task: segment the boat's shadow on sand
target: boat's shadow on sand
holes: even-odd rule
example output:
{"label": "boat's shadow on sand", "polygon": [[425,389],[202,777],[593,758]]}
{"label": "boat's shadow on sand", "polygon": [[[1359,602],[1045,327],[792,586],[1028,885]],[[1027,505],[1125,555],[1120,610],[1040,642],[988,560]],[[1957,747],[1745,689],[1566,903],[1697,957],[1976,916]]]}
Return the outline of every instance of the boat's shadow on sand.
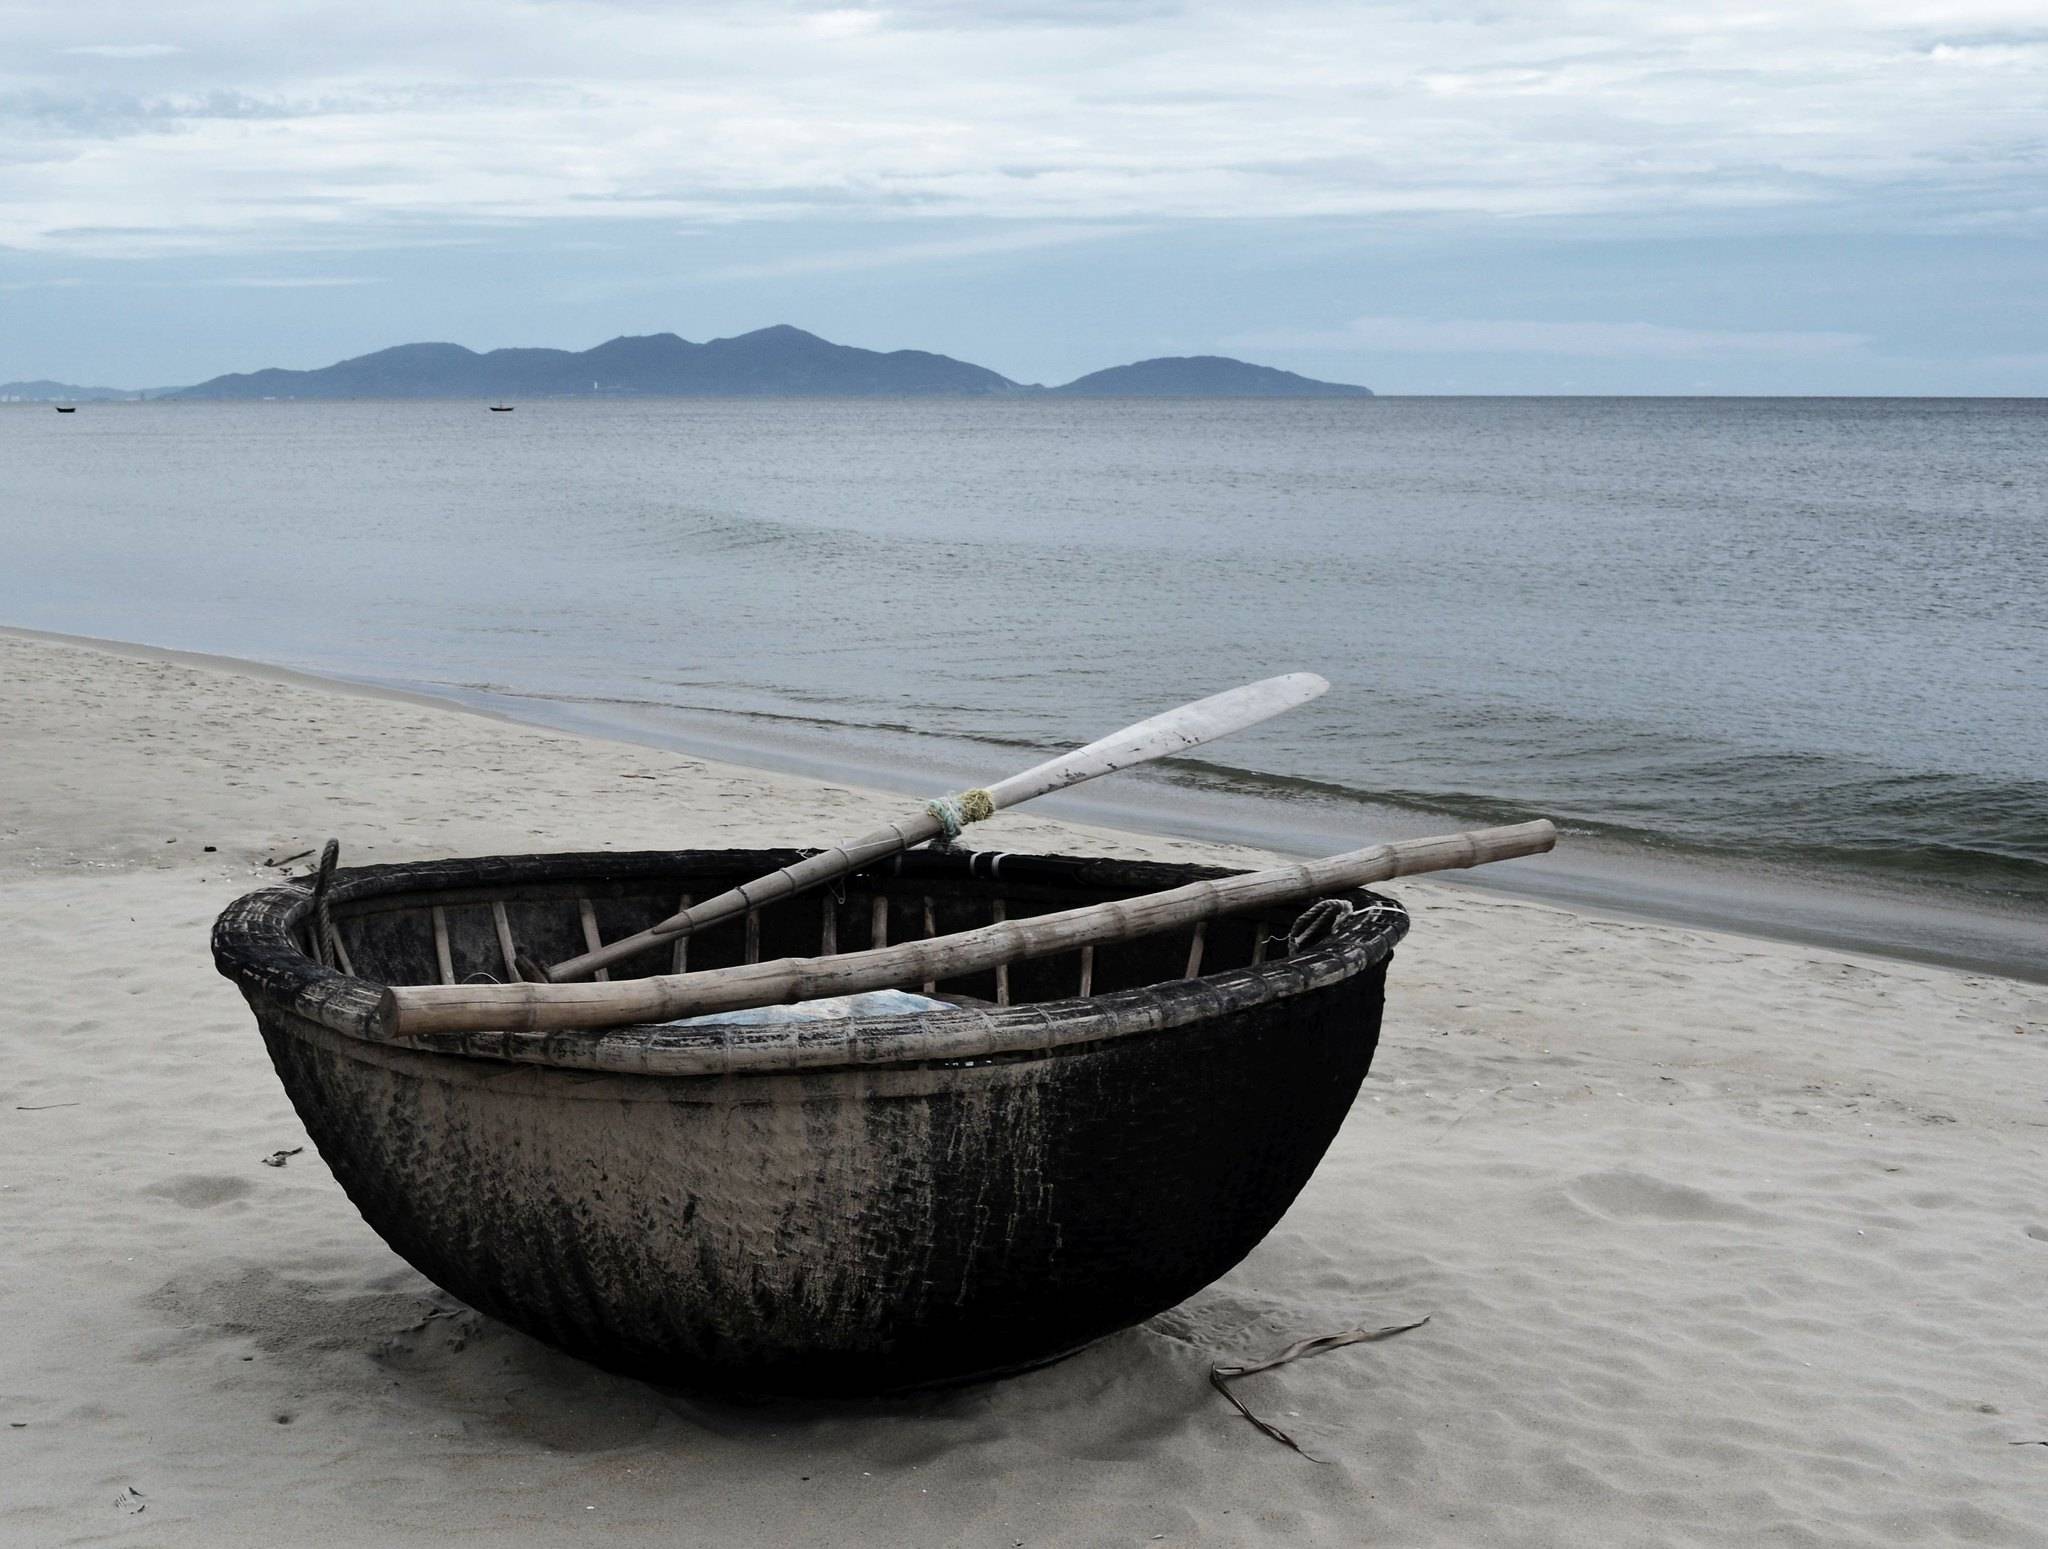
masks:
{"label": "boat's shadow on sand", "polygon": [[281,1376],[314,1407],[371,1405],[391,1420],[468,1451],[526,1450],[572,1456],[643,1450],[684,1458],[726,1449],[825,1458],[851,1451],[879,1467],[907,1467],[976,1442],[1013,1444],[1029,1434],[1060,1455],[1110,1459],[1140,1455],[1216,1403],[1205,1382],[1214,1330],[1248,1316],[1217,1292],[1033,1371],[998,1380],[868,1399],[799,1400],[664,1388],[590,1365],[465,1306],[403,1266],[367,1266],[359,1253],[278,1270],[253,1263],[219,1276],[172,1281],[150,1299],[173,1329],[140,1356],[145,1362],[197,1359],[226,1372],[224,1384],[276,1391]]}

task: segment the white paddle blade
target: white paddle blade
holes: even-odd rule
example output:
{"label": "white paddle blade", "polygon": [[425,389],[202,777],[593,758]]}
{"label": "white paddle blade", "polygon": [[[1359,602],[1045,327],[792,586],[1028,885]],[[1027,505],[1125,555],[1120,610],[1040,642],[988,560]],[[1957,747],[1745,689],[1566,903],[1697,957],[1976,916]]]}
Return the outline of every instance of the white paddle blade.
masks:
{"label": "white paddle blade", "polygon": [[1201,699],[1135,724],[987,787],[994,806],[998,810],[1126,767],[1174,754],[1245,728],[1320,697],[1330,687],[1327,681],[1315,673],[1297,672],[1276,676]]}

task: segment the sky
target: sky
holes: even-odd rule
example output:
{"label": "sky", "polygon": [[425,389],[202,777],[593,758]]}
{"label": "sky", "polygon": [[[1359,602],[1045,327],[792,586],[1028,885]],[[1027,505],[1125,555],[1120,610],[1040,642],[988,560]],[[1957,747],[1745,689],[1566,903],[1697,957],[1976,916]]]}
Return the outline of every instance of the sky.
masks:
{"label": "sky", "polygon": [[911,0],[873,5],[649,0],[203,0],[0,0],[0,377],[131,387],[175,385],[268,365],[308,368],[409,340],[583,348],[619,334],[670,331],[701,340],[786,321],[851,345],[938,350],[1038,383],[1152,355],[1223,353],[1394,393],[2048,394],[2048,10],[2040,0],[1479,0],[1187,0]]}

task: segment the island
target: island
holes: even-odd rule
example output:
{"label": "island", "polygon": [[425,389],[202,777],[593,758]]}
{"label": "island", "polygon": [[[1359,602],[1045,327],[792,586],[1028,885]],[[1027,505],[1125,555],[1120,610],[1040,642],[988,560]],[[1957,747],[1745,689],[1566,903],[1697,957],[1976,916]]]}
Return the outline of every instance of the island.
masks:
{"label": "island", "polygon": [[196,400],[403,398],[567,398],[652,396],[983,397],[1371,397],[1371,390],[1217,356],[1152,359],[1093,373],[1056,388],[1020,383],[987,368],[941,354],[917,350],[876,351],[842,345],[786,324],[699,343],[671,333],[620,337],[580,352],[549,348],[502,348],[480,353],[455,343],[408,343],[312,370],[269,369],[224,375],[165,395]]}
{"label": "island", "polygon": [[1096,397],[1208,397],[1367,398],[1375,396],[1369,387],[1316,380],[1287,371],[1220,356],[1159,357],[1097,371],[1049,391],[1057,395]]}

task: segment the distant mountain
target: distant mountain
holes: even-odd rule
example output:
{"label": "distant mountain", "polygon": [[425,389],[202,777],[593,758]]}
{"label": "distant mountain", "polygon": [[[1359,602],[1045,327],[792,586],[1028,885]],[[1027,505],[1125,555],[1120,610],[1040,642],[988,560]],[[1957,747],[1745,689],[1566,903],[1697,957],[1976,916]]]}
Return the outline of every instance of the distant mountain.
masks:
{"label": "distant mountain", "polygon": [[311,371],[268,370],[222,376],[183,390],[180,397],[216,399],[399,397],[525,397],[636,395],[767,395],[854,396],[994,395],[1028,390],[994,372],[946,356],[910,350],[883,353],[838,345],[788,325],[778,325],[731,338],[694,343],[670,333],[615,339],[582,352],[537,348],[501,349],[482,354],[447,343],[407,344]]}
{"label": "distant mountain", "polygon": [[45,380],[0,383],[0,402],[63,402],[67,403],[121,401],[161,395],[162,389],[146,390],[80,386]]}
{"label": "distant mountain", "polygon": [[978,365],[923,351],[878,352],[839,345],[785,324],[697,344],[671,333],[620,337],[582,352],[516,347],[479,353],[451,343],[409,343],[306,372],[274,369],[228,375],[159,396],[222,400],[280,399],[655,396],[953,396],[972,395],[1368,397],[1368,388],[1324,382],[1223,357],[1161,358],[1105,370],[1053,389],[1020,384]]}
{"label": "distant mountain", "polygon": [[1263,397],[1372,397],[1372,389],[1361,386],[1320,381],[1289,372],[1220,356],[1160,357],[1101,370],[1049,391],[1059,395],[1133,397],[1196,396]]}

